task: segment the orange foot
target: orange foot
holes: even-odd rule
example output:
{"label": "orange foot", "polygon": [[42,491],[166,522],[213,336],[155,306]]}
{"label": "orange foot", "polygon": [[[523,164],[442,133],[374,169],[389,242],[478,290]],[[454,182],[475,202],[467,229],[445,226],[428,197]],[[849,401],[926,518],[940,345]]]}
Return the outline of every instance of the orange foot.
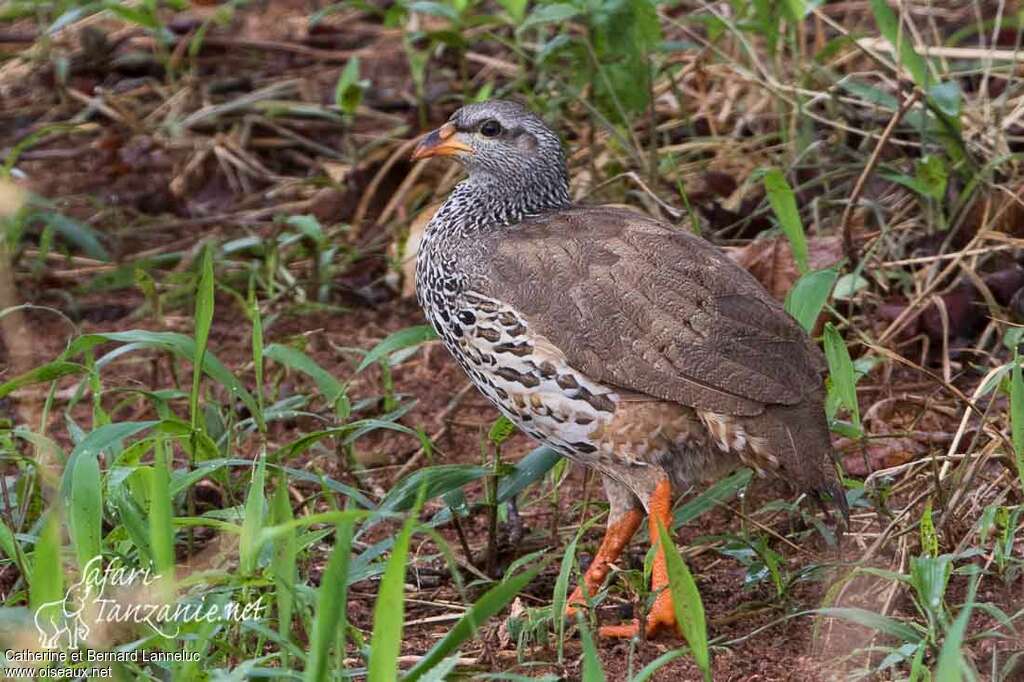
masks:
{"label": "orange foot", "polygon": [[631,509],[627,511],[619,518],[609,523],[601,545],[589,568],[584,575],[582,584],[578,585],[567,601],[564,614],[570,618],[574,618],[578,608],[586,607],[587,603],[584,588],[587,596],[594,596],[600,588],[610,569],[611,564],[617,560],[642,521],[643,515],[640,511]]}
{"label": "orange foot", "polygon": [[[671,594],[666,590],[659,594],[651,610],[648,614],[644,627],[644,636],[649,638],[663,631],[675,632],[676,628],[676,619]],[[599,630],[600,637],[628,639],[639,636],[640,630],[640,622],[635,618],[630,624],[602,626]]]}
{"label": "orange foot", "polygon": [[[659,540],[658,522],[668,529],[671,522],[671,489],[669,481],[665,479],[658,484],[650,501],[649,532],[656,551],[652,571],[652,591],[656,592],[660,591],[644,624],[644,635],[650,637],[665,629],[675,631],[677,623],[671,593],[668,589],[668,580],[665,553]],[[640,634],[640,622],[635,619],[631,624],[601,627],[599,633],[601,637],[622,638],[631,638]]]}

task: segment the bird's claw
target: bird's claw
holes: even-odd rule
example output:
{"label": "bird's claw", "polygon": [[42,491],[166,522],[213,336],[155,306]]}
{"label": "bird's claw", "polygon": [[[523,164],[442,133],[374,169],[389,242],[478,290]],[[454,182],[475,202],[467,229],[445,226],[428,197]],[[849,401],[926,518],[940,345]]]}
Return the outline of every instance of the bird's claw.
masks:
{"label": "bird's claw", "polygon": [[[645,621],[644,630],[645,637],[649,638],[663,631],[675,631],[677,623],[670,592],[666,591],[659,595]],[[639,636],[640,630],[640,621],[634,618],[632,623],[617,625],[602,626],[599,630],[599,635],[604,638],[629,639]]]}

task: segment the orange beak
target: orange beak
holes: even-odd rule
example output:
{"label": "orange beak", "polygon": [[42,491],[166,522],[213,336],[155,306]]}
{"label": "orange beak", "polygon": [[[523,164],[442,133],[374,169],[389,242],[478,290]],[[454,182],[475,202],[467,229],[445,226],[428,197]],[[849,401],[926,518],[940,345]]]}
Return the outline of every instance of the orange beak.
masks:
{"label": "orange beak", "polygon": [[457,139],[455,125],[449,122],[425,136],[416,147],[412,155],[412,161],[436,156],[450,156],[462,152],[473,153],[471,148]]}

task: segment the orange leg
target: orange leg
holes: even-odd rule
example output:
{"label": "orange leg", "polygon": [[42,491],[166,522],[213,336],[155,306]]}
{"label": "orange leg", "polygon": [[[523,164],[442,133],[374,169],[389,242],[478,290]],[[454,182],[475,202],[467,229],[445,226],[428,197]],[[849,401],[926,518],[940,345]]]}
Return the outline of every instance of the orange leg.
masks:
{"label": "orange leg", "polygon": [[[658,483],[650,500],[649,529],[652,544],[655,548],[655,556],[652,568],[652,591],[658,594],[644,625],[645,635],[649,637],[664,629],[676,629],[676,620],[671,593],[667,588],[668,579],[665,554],[660,542],[657,523],[659,519],[666,529],[671,527],[671,487],[668,480],[664,479]],[[606,626],[600,628],[600,635],[604,637],[623,638],[631,638],[639,634],[640,622],[635,619],[630,625]]]}
{"label": "orange leg", "polygon": [[610,565],[617,560],[639,526],[643,518],[643,512],[631,508],[617,520],[609,524],[600,547],[590,566],[584,575],[582,584],[578,585],[568,600],[565,611],[566,616],[573,617],[577,607],[586,606],[586,601],[583,590],[586,589],[586,596],[592,597],[600,588],[610,569]]}

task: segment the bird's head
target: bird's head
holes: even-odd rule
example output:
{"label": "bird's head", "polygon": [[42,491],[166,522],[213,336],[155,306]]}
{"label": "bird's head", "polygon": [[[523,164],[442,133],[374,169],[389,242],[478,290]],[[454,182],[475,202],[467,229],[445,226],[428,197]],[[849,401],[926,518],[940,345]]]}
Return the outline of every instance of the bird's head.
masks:
{"label": "bird's head", "polygon": [[436,156],[452,156],[466,168],[471,180],[484,179],[523,188],[539,182],[567,184],[564,156],[559,138],[538,116],[516,102],[501,100],[491,100],[485,102],[467,105],[456,111],[444,125],[425,136],[415,149],[412,158],[416,160]]}

